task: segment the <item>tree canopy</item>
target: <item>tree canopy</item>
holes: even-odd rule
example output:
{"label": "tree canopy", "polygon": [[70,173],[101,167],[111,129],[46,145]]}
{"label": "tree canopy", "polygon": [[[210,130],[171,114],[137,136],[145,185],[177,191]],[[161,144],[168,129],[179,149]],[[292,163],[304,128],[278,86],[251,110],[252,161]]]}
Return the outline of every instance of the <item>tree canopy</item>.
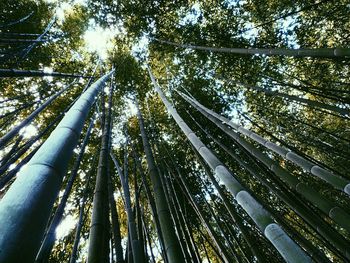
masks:
{"label": "tree canopy", "polygon": [[345,0],[288,1],[279,0],[171,1],[53,0],[2,0],[0,7],[0,262],[195,262],[350,262],[350,176],[349,172],[350,136],[350,3]]}

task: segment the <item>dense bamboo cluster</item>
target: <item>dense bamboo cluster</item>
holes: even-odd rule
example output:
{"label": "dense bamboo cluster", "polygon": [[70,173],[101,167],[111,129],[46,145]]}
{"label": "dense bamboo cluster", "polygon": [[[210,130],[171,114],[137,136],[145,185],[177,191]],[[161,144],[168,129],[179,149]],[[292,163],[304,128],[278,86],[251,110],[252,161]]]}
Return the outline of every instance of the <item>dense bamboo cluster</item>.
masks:
{"label": "dense bamboo cluster", "polygon": [[[350,101],[348,66],[350,50],[346,45],[305,45],[315,40],[306,29],[297,29],[298,37],[307,43],[296,48],[279,44],[267,27],[288,19],[297,24],[296,16],[307,24],[320,12],[328,22],[329,17],[319,10],[331,1],[322,0],[308,5],[298,3],[294,9],[261,18],[262,23],[251,23],[251,27],[239,29],[242,21],[226,32],[216,29],[225,25],[225,11],[236,12],[234,6],[251,10],[234,15],[260,17],[259,9],[252,3],[222,3],[213,8],[205,2],[194,4],[184,16],[182,5],[158,3],[161,13],[145,4],[136,8],[125,1],[113,11],[135,40],[140,32],[150,43],[138,44],[142,54],[121,35],[115,38],[107,59],[94,54],[85,59],[79,52],[81,36],[101,7],[92,2],[69,13],[68,24],[43,4],[40,10],[47,13],[45,21],[40,20],[39,3],[32,3],[38,10],[22,10],[16,18],[5,19],[0,15],[0,261],[5,263],[32,262],[144,263],[289,262],[350,262],[350,177],[348,173]],[[148,28],[132,18],[135,13],[143,18],[143,7],[149,11]],[[45,49],[52,50],[51,70],[47,71],[40,57],[41,52],[49,59]],[[260,34],[253,42],[245,41],[245,33],[255,31]],[[105,10],[107,25],[113,16]],[[18,3],[8,3],[3,9],[15,7]],[[327,70],[335,76],[323,76]],[[109,3],[102,5],[108,11]],[[69,57],[62,60],[63,53]]]}

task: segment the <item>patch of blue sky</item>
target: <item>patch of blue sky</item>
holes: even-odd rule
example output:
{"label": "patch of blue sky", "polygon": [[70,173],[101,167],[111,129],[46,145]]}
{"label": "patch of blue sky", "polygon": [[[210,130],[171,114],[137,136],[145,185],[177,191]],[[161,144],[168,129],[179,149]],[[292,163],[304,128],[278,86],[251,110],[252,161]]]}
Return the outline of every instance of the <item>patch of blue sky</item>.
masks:
{"label": "patch of blue sky", "polygon": [[196,3],[192,5],[189,11],[179,20],[179,24],[182,26],[189,24],[194,24],[198,22],[198,18],[199,18],[202,12],[200,8],[200,5],[197,1]]}
{"label": "patch of blue sky", "polygon": [[300,48],[300,46],[297,41],[297,37],[295,31],[295,29],[297,25],[297,21],[298,15],[292,15],[294,16],[289,16],[280,20],[276,21],[277,26],[283,34],[284,39],[286,42],[289,48]]}
{"label": "patch of blue sky", "polygon": [[223,3],[225,5],[229,8],[240,6],[247,2],[248,1],[242,0],[224,0]]}
{"label": "patch of blue sky", "polygon": [[149,55],[149,51],[148,48],[149,40],[148,36],[145,34],[143,34],[133,45],[131,49],[131,53],[135,58],[135,59],[139,61],[141,59],[146,61]]}

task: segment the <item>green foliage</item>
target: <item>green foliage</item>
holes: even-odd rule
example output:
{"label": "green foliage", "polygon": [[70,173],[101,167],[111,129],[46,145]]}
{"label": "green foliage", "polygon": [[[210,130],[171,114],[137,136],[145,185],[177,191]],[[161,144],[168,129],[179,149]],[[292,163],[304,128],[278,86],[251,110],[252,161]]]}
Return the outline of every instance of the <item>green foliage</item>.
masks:
{"label": "green foliage", "polygon": [[[95,67],[99,63],[95,78],[114,67],[115,73],[111,85],[115,86],[113,101],[113,142],[111,147],[121,164],[123,159],[124,126],[126,127],[146,174],[147,168],[137,119],[128,106],[136,96],[145,119],[146,131],[152,145],[158,165],[168,171],[202,260],[208,255],[211,262],[221,262],[209,242],[210,238],[182,191],[175,172],[180,171],[199,206],[222,240],[223,236],[213,219],[204,198],[206,198],[222,224],[239,257],[252,260],[251,248],[237,226],[229,216],[223,202],[218,196],[184,135],[170,116],[154,91],[144,64],[148,63],[163,90],[185,121],[195,132],[237,176],[240,182],[274,215],[276,220],[309,252],[299,235],[311,243],[312,247],[333,262],[345,262],[343,253],[339,251],[291,207],[278,198],[277,194],[236,162],[195,124],[189,113],[215,138],[235,152],[242,161],[260,173],[272,189],[285,192],[290,198],[301,200],[333,231],[349,242],[350,234],[280,181],[272,172],[226,136],[217,127],[195,110],[174,91],[178,90],[192,94],[200,103],[218,113],[229,117],[267,139],[286,147],[348,179],[350,130],[349,115],[343,116],[325,109],[316,109],[304,104],[248,88],[247,85],[300,97],[350,110],[348,58],[341,59],[251,56],[186,49],[159,43],[156,39],[210,47],[311,48],[350,47],[350,34],[349,5],[347,0],[297,1],[282,0],[236,1],[125,1],[98,0],[82,4],[71,1],[70,6],[44,37],[45,42],[36,46],[24,59],[20,53],[29,46],[6,44],[0,46],[0,68],[41,69],[50,68],[58,72],[92,75]],[[70,83],[72,79],[44,78],[0,78],[0,137],[27,116],[44,101]],[[0,38],[25,38],[12,33],[42,34],[60,5],[39,1],[6,1],[0,1]],[[350,204],[348,196],[274,153],[250,141],[299,179],[347,211]],[[92,157],[98,151],[103,126],[98,118],[65,213],[78,216],[87,172],[93,170]],[[71,104],[81,93],[88,80],[80,80],[36,118],[33,124],[40,132]],[[116,31],[112,39],[113,47],[108,53],[108,58],[100,61],[99,54],[87,51],[84,34],[93,25]],[[224,189],[226,196],[234,206],[252,238],[256,241],[263,256],[274,263],[283,260],[245,212],[237,204],[229,193]],[[113,169],[113,181],[124,249],[128,233],[127,220],[119,178]],[[74,240],[74,225],[68,236],[57,241],[49,262],[68,262]],[[140,202],[153,247],[159,246],[157,232],[145,192],[141,186]],[[85,218],[79,254],[81,260],[85,261],[92,208]],[[143,186],[134,168],[135,163],[130,150],[129,168],[131,199],[135,206],[134,177],[138,178],[138,185]],[[91,206],[95,180],[94,175],[90,187],[87,207]],[[150,42],[135,53],[135,46],[144,37]],[[15,140],[0,152],[1,160],[15,144]],[[39,102],[12,114],[11,112],[34,101]],[[27,16],[33,12],[24,22],[5,26]],[[30,137],[22,139],[16,150],[29,141]],[[46,133],[34,146],[45,140],[50,133]],[[19,163],[29,152],[25,152],[14,164]],[[243,256],[238,243],[247,254]],[[96,106],[101,109],[101,97]],[[0,191],[2,196],[9,185]],[[147,183],[151,183],[147,174]]]}

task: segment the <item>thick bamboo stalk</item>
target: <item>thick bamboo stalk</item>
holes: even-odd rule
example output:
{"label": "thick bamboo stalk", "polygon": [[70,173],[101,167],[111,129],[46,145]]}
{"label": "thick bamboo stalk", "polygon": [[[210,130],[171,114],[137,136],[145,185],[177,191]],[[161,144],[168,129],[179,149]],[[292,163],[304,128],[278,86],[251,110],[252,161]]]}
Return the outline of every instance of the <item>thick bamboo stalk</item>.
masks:
{"label": "thick bamboo stalk", "polygon": [[208,233],[220,255],[224,260],[224,262],[228,263],[234,261],[232,260],[238,261],[232,257],[226,250],[218,236],[211,225],[210,226],[209,220],[205,218],[204,213],[203,213],[194,199],[188,188],[185,181],[181,174],[178,174],[180,180],[178,181],[181,189],[183,190],[185,196],[188,200],[189,204],[193,207],[193,209],[199,218]]}
{"label": "thick bamboo stalk", "polygon": [[[350,215],[340,207],[328,200],[315,190],[299,180],[284,169],[276,162],[262,152],[253,145],[244,139],[237,133],[234,132],[223,124],[219,118],[221,116],[207,109],[200,106],[187,96],[188,102],[193,106],[211,121],[214,123],[223,131],[238,143],[245,149],[259,160],[277,175],[283,181],[290,187],[299,193],[309,201],[317,206],[321,210],[338,224],[344,228],[350,233],[350,223],[348,219]],[[301,157],[300,156],[272,143],[269,144],[277,147],[272,147],[277,153],[280,149],[285,150],[281,154],[289,155],[292,160],[302,164],[307,165],[309,161]],[[246,134],[250,134],[252,138],[264,145],[267,141],[261,137],[251,132],[250,133],[246,132]],[[332,180],[332,182],[348,182],[345,179],[338,177]],[[316,165],[312,164],[312,167],[317,167],[317,169],[323,169]],[[230,122],[226,118],[222,117],[222,119],[227,121],[224,123]],[[239,126],[237,129],[242,130]],[[328,174],[326,178],[330,178]]]}
{"label": "thick bamboo stalk", "polygon": [[306,171],[314,175],[327,182],[337,189],[341,190],[350,195],[350,182],[347,180],[338,176],[314,163],[311,161],[306,159],[294,152],[290,150],[276,144],[265,139],[259,135],[228,119],[201,105],[198,101],[180,92],[178,92],[182,97],[194,106],[204,111],[208,114],[216,118],[225,124],[233,128],[238,132],[243,134],[256,142],[278,154],[287,160],[292,162],[302,168]]}
{"label": "thick bamboo stalk", "polygon": [[[256,258],[257,258],[258,262],[263,261],[263,256],[259,249],[256,245],[254,240],[253,240],[248,232],[247,228],[243,223],[241,217],[236,213],[235,209],[226,196],[223,189],[222,188],[218,183],[213,175],[194,148],[193,148],[195,156],[198,162],[200,163],[204,170],[206,175],[207,175],[217,191],[218,191],[219,196],[222,200],[226,209],[231,217],[232,221],[237,225],[241,232],[249,247]],[[171,159],[175,167],[177,174],[180,174],[180,172],[175,164],[175,161],[172,159],[171,154],[168,153],[169,158]]]}
{"label": "thick bamboo stalk", "polygon": [[165,249],[169,263],[184,262],[184,257],[177,239],[174,228],[171,221],[169,209],[165,201],[164,191],[162,186],[151,148],[145,131],[143,120],[138,104],[137,100],[135,100],[136,105],[137,109],[137,115],[139,123],[140,130],[147,161],[148,167],[149,172],[152,183],[155,199],[156,208],[163,235],[165,245]]}
{"label": "thick bamboo stalk", "polygon": [[164,262],[168,263],[167,255],[165,249],[165,245],[160,223],[156,208],[156,205],[150,189],[144,173],[139,159],[140,159],[135,150],[134,145],[132,145],[134,158],[135,163],[137,168],[140,173],[142,181],[143,186],[145,190],[148,201],[150,207],[156,229],[161,249],[161,252]]}
{"label": "thick bamboo stalk", "polygon": [[125,149],[124,156],[124,170],[122,173],[118,163],[116,159],[113,160],[118,171],[122,186],[124,194],[125,203],[125,207],[127,215],[128,225],[128,232],[130,245],[128,251],[128,252],[132,252],[133,261],[142,263],[144,259],[142,256],[142,248],[137,235],[137,228],[134,215],[132,208],[131,198],[128,180],[128,151],[127,153],[128,139],[125,144],[124,151]]}
{"label": "thick bamboo stalk", "polygon": [[90,263],[109,262],[109,210],[108,187],[108,166],[109,144],[111,128],[112,101],[113,91],[113,86],[110,85],[108,100],[108,108],[106,114],[104,95],[102,92],[101,100],[102,110],[101,125],[103,128],[102,132],[99,159],[93,201],[93,209],[91,219],[87,262]]}
{"label": "thick bamboo stalk", "polygon": [[60,188],[63,177],[66,173],[67,167],[90,109],[97,95],[112,72],[110,72],[99,79],[85,92],[81,96],[72,107],[58,125],[45,142],[27,164],[27,169],[21,170],[16,180],[0,202],[0,247],[2,248],[0,252],[0,262],[17,263],[33,262],[50,215],[51,210]]}
{"label": "thick bamboo stalk", "polygon": [[[224,221],[224,223],[221,223],[220,220],[217,215],[208,201],[205,196],[206,193],[210,196],[211,200],[215,207],[216,211],[220,211],[221,214],[222,210],[217,206],[217,204],[210,194],[206,185],[203,179],[199,177],[200,180],[203,186],[205,191],[201,193],[202,198],[205,202],[221,233],[225,240],[230,246],[232,253],[236,253],[235,249],[234,251],[234,246],[236,246],[240,252],[241,254],[239,258],[237,254],[236,257],[237,257],[239,262],[242,262],[241,255],[244,256],[245,261],[249,261],[248,258],[246,251],[242,248],[241,243],[237,238],[235,233],[232,232],[230,227],[232,223],[232,220],[228,221]],[[224,228],[223,224],[225,224],[227,229],[229,233],[225,233],[227,232],[222,228]],[[234,243],[230,240],[233,239]]]}
{"label": "thick bamboo stalk", "polygon": [[[299,215],[317,232],[322,236],[326,238],[332,246],[333,250],[333,246],[341,252],[342,254],[346,255],[350,252],[347,252],[349,244],[338,232],[332,230],[329,225],[324,222],[321,218],[306,206],[304,201],[298,197],[294,196],[287,195],[289,189],[281,190],[271,186],[271,183],[267,182],[265,178],[250,165],[242,161],[240,157],[235,154],[227,147],[221,143],[202,127],[196,122],[195,122],[204,132],[207,136],[211,139],[230,156],[241,166],[246,170],[253,176],[258,179],[269,189],[273,192],[292,209]],[[277,174],[283,174],[283,170],[282,170]],[[281,186],[278,188],[282,189],[286,186]],[[319,199],[317,194],[315,199]]]}
{"label": "thick bamboo stalk", "polygon": [[63,216],[64,211],[68,198],[73,187],[73,184],[78,174],[79,167],[85,151],[86,146],[87,146],[94,123],[95,118],[93,117],[91,120],[84,139],[80,148],[80,151],[74,163],[72,171],[66,186],[62,197],[51,222],[46,232],[45,237],[42,243],[38,253],[36,257],[36,262],[41,263],[48,262],[48,260],[56,239],[56,229],[61,221]]}
{"label": "thick bamboo stalk", "polygon": [[291,262],[311,262],[310,257],[287,235],[279,225],[274,222],[271,216],[243,187],[234,176],[200,140],[178,114],[173,106],[168,101],[156,82],[149,68],[148,68],[150,77],[157,92],[161,98],[168,111],[191,143],[208,164],[214,171],[216,175],[220,180],[228,189],[242,207],[254,221],[265,236],[275,247],[286,261]]}
{"label": "thick bamboo stalk", "polygon": [[[326,224],[321,218],[306,206],[304,202],[300,201],[298,197],[294,196],[294,194],[291,198],[288,194],[288,189],[283,188],[283,186],[279,185],[280,190],[277,190],[277,188],[271,186],[271,182],[269,182],[257,171],[250,165],[242,161],[241,158],[228,148],[213,137],[205,130],[198,124],[197,124],[205,133],[208,137],[216,143],[221,148],[241,166],[246,170],[253,176],[258,179],[272,192],[273,192],[292,209],[303,218],[304,218],[309,225],[316,231],[330,241],[330,245],[331,244],[339,248],[341,252],[347,247],[344,243],[344,239],[336,232],[331,230],[330,226]],[[312,253],[309,253],[320,262],[327,262],[327,259],[325,259],[323,254],[319,253],[315,253],[315,248],[313,247],[307,251]],[[214,185],[217,184],[214,177],[213,179]],[[333,246],[330,248],[334,251]],[[277,181],[270,178],[270,180]],[[208,175],[212,177],[209,173]],[[236,220],[239,222],[240,220]]]}

